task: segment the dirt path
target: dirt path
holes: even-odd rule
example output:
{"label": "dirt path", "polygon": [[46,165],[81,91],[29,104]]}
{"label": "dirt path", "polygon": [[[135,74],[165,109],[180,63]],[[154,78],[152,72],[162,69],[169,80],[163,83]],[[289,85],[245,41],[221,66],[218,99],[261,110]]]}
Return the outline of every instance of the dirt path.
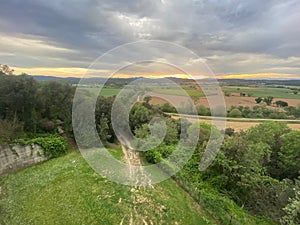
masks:
{"label": "dirt path", "polygon": [[123,141],[127,144],[121,143],[122,149],[124,156],[125,161],[129,166],[129,170],[130,176],[135,182],[135,187],[141,186],[145,186],[152,187],[153,189],[152,181],[145,171],[144,166],[143,168],[140,153],[140,151],[134,150],[130,145],[130,143],[126,143],[126,141]]}
{"label": "dirt path", "polygon": [[[120,139],[125,162],[129,165],[129,172],[130,176],[134,181],[134,186],[130,190],[132,194],[132,198],[133,206],[129,219],[129,225],[144,225],[153,224],[151,219],[151,215],[144,214],[142,215],[139,211],[138,206],[145,205],[153,205],[152,199],[148,198],[147,192],[154,187],[151,179],[145,171],[142,165],[142,159],[141,161],[140,151],[134,150],[131,146],[129,142],[123,137],[121,141]],[[125,217],[121,221],[120,225],[124,225],[123,224]]]}

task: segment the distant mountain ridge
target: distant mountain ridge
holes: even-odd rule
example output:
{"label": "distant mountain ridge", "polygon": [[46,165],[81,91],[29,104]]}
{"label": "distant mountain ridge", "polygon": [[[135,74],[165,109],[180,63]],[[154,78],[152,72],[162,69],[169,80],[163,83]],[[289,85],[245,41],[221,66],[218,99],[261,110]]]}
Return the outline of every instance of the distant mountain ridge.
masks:
{"label": "distant mountain ridge", "polygon": [[[300,86],[300,79],[217,79],[220,84],[229,85],[254,85],[258,84],[273,85],[281,85]],[[38,75],[34,75],[30,77],[32,77],[38,81],[62,81],[71,83],[76,84],[80,82],[81,78],[71,77],[64,77],[48,76]],[[167,77],[165,78],[156,78],[152,79],[148,78],[144,78],[144,81],[152,82],[155,81],[164,82],[164,79],[170,80],[176,82],[193,82],[193,80],[189,79],[177,78],[171,77]],[[110,82],[108,83],[115,82],[123,82],[128,83],[132,81],[136,80],[143,77],[135,77],[131,78],[109,78]],[[86,78],[85,82],[92,83],[101,83],[107,80],[107,78],[96,77]],[[199,79],[201,80],[197,80],[198,82],[210,80],[211,79]]]}
{"label": "distant mountain ridge", "polygon": [[53,80],[62,81],[66,80],[64,81],[75,81],[79,82],[80,78],[72,77],[65,77],[67,78],[63,77],[48,76],[38,75],[32,75],[34,76],[30,76],[32,77],[38,81],[48,81]]}

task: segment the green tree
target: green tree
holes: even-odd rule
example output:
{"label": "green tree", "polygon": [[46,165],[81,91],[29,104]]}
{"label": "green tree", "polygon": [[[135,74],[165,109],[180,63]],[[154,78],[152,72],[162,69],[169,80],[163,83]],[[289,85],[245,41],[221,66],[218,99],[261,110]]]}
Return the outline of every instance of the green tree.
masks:
{"label": "green tree", "polygon": [[170,105],[169,103],[164,103],[161,107],[160,105],[160,109],[164,112],[171,113],[176,113],[177,112],[175,107]]}
{"label": "green tree", "polygon": [[261,102],[262,102],[263,99],[260,97],[256,97],[258,98],[255,98],[256,103],[259,104]]}
{"label": "green tree", "polygon": [[39,109],[42,118],[47,118],[55,123],[57,119],[63,121],[64,128],[68,133],[72,133],[72,107],[75,90],[71,85],[62,83],[55,81],[46,82],[41,84],[37,94],[38,98]]}
{"label": "green tree", "polygon": [[[97,130],[100,136],[104,140],[111,142],[115,139],[115,135],[112,127],[111,120],[111,109],[115,98],[113,97],[107,97],[99,96],[97,100],[95,114],[95,119],[97,126]],[[104,134],[100,133],[104,132]]]}
{"label": "green tree", "polygon": [[284,101],[279,100],[275,102],[275,103],[277,107],[287,107],[288,105],[288,103]]}
{"label": "green tree", "polygon": [[270,158],[270,160],[266,161],[265,160],[265,165],[267,168],[270,175],[275,178],[278,178],[280,171],[278,167],[278,154],[282,144],[281,141],[281,136],[289,132],[291,130],[287,127],[287,123],[273,122],[265,122],[251,128],[246,132],[247,140],[252,143],[259,143],[259,142],[267,144],[270,148],[272,152]]}
{"label": "green tree", "polygon": [[38,84],[33,78],[26,76],[0,76],[0,118],[5,119],[11,120],[16,119],[20,121],[24,122],[24,129],[27,131],[34,131],[35,118],[36,116],[35,111],[37,104],[37,94]]}
{"label": "green tree", "polygon": [[148,124],[144,124],[142,125],[136,129],[135,129],[134,133],[135,131],[135,135],[138,139],[139,138],[143,139],[148,137],[150,134],[149,126]]}
{"label": "green tree", "polygon": [[153,98],[150,96],[146,96],[145,95],[144,100],[148,105],[151,100]]}
{"label": "green tree", "polygon": [[129,120],[131,129],[134,131],[134,130],[142,125],[142,124],[147,123],[149,122],[151,117],[150,112],[146,107],[140,104],[135,104],[130,113]]}
{"label": "green tree", "polygon": [[286,205],[283,209],[283,210],[285,213],[285,214],[280,221],[282,225],[295,225],[300,224],[300,181],[298,178],[295,183],[296,183],[294,190],[295,194],[294,193],[294,197],[289,199],[289,204]]}
{"label": "green tree", "polygon": [[177,143],[179,138],[178,129],[179,129],[178,125],[176,121],[170,118],[168,118],[164,119],[165,122],[167,127],[166,134],[164,138],[164,142],[167,144],[172,144]]}
{"label": "green tree", "polygon": [[103,113],[100,118],[98,126],[97,125],[99,136],[101,141],[106,142],[111,138],[109,123],[108,117],[107,119],[104,115]]}
{"label": "green tree", "polygon": [[231,137],[227,136],[218,155],[213,163],[203,174],[204,181],[209,182],[220,190],[226,193],[230,193],[230,196],[240,204],[250,205],[251,197],[256,190],[263,189],[262,183],[264,178],[265,170],[263,163],[270,153],[270,149],[268,145],[260,142],[258,143],[249,143],[245,134],[241,133]]}
{"label": "green tree", "polygon": [[264,98],[263,101],[269,106],[272,104],[273,98],[272,96],[268,96]]}
{"label": "green tree", "polygon": [[210,114],[209,108],[208,110],[205,106],[201,105],[196,107],[198,108],[197,109],[198,115],[203,116],[209,116]]}
{"label": "green tree", "polygon": [[278,154],[279,160],[278,158],[279,164],[280,178],[287,178],[294,179],[298,177],[300,172],[300,131],[292,131],[288,133],[283,135],[281,139],[281,147]]}
{"label": "green tree", "polygon": [[229,114],[229,117],[241,117],[242,116],[242,112],[238,109],[236,108],[232,110],[231,110]]}

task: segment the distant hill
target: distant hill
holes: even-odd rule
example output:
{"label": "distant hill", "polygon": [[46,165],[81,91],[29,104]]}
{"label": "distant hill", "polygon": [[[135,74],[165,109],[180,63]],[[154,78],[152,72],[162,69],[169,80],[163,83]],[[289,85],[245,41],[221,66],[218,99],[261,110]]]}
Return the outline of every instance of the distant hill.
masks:
{"label": "distant hill", "polygon": [[78,83],[80,79],[81,78],[69,77],[65,78],[61,77],[49,76],[37,75],[33,75],[35,76],[31,76],[38,81],[48,81],[52,80],[59,81],[71,81],[75,83]]}
{"label": "distant hill", "polygon": [[[251,85],[275,85],[296,86],[300,86],[300,80],[292,79],[218,79],[218,82],[222,85],[244,86]],[[35,75],[31,76],[38,81],[51,81],[51,80],[68,82],[75,84],[79,82],[81,78],[71,77],[61,77],[49,76]],[[155,83],[157,82],[161,84],[164,83],[168,83],[168,80],[178,83],[193,82],[193,80],[187,79],[178,78],[170,77],[166,77],[165,79],[159,78],[156,79],[144,78],[144,82]],[[132,78],[110,78],[107,82],[107,84],[111,84],[111,83],[124,85],[129,83],[142,77],[134,77]],[[85,79],[85,83],[92,84],[96,84],[103,83],[107,78],[95,77]],[[197,80],[197,82],[206,82],[210,79],[203,79],[201,80]]]}

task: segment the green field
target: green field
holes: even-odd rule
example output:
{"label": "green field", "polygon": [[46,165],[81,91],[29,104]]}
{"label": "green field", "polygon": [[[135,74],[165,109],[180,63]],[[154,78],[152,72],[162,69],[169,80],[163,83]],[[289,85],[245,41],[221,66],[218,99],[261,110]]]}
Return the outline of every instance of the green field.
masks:
{"label": "green field", "polygon": [[[275,98],[281,98],[300,99],[300,91],[298,94],[294,94],[293,91],[288,88],[281,88],[262,86],[258,87],[250,86],[252,87],[238,86],[223,86],[221,90],[226,91],[233,93],[241,93],[251,94],[251,96],[256,97],[261,97],[272,96]],[[163,88],[154,87],[151,91],[155,93],[162,94],[176,95],[181,96],[185,96],[185,95],[182,91],[178,91],[175,87]],[[105,97],[117,95],[120,91],[122,89],[106,87],[108,88],[103,88],[100,95]],[[187,94],[192,97],[201,97],[206,95],[202,92],[198,90],[192,89],[186,89]],[[98,95],[99,91],[99,88],[95,88],[91,87],[93,88],[82,88],[92,93]]]}
{"label": "green field", "polygon": [[223,86],[222,89],[223,91],[227,91],[233,93],[239,93],[244,92],[242,93],[250,94],[254,97],[261,97],[272,96],[275,98],[285,98],[300,99],[300,94],[299,92],[296,96],[293,92],[293,91],[287,88],[279,88],[263,86],[258,87],[254,87],[234,86]]}
{"label": "green field", "polygon": [[[163,88],[156,88],[152,90],[152,92],[160,94],[166,94],[173,95],[186,96],[184,92],[175,88],[169,88],[171,89]],[[203,92],[196,90],[191,89],[187,89],[185,90],[188,95],[192,97],[200,97],[205,96]]]}
{"label": "green field", "polygon": [[[115,88],[102,88],[100,94],[100,96],[108,97],[113,96],[118,94],[121,89]],[[83,91],[85,91],[93,95],[94,97],[95,95],[98,96],[99,94],[100,88],[92,87],[82,87],[78,88],[78,90]]]}
{"label": "green field", "polygon": [[[186,96],[182,91],[178,91],[178,89],[174,88],[153,88],[151,91],[155,93],[162,94],[177,95],[182,96]],[[101,91],[100,95],[105,97],[117,95],[120,91],[122,89],[112,88],[103,88]],[[200,97],[204,96],[204,93],[200,91],[196,90],[188,89],[184,91],[188,92],[186,93],[192,97]],[[92,87],[90,88],[83,88],[81,89],[87,90],[93,94],[98,95],[99,91],[99,88],[96,88]]]}

